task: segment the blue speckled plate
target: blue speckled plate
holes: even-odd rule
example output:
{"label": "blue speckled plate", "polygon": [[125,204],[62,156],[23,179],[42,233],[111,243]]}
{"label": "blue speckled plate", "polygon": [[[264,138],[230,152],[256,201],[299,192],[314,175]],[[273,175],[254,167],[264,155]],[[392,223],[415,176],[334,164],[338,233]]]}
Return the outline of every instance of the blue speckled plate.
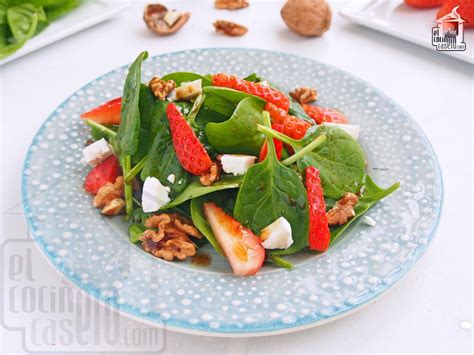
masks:
{"label": "blue speckled plate", "polygon": [[411,268],[424,251],[433,236],[442,205],[442,179],[434,152],[423,133],[409,115],[393,101],[367,83],[331,66],[307,59],[276,52],[246,49],[201,49],[161,55],[147,60],[144,65],[143,80],[174,71],[192,71],[201,73],[230,72],[243,76],[255,72],[277,84],[287,91],[298,86],[317,87],[320,105],[338,108],[347,114],[351,122],[361,126],[360,142],[367,153],[368,171],[380,185],[387,186],[396,181],[401,181],[401,188],[367,213],[378,222],[374,228],[358,222],[323,255],[311,255],[302,253],[292,258],[297,267],[291,271],[266,266],[255,277],[239,278],[233,276],[224,259],[213,253],[211,265],[200,267],[184,262],[166,262],[151,256],[128,241],[126,227],[120,217],[106,218],[93,208],[91,198],[83,189],[84,178],[89,169],[81,160],[83,146],[90,132],[79,117],[80,113],[121,94],[127,66],[115,70],[91,82],[71,96],[52,113],[35,137],[25,159],[23,178],[23,205],[32,234],[43,252],[63,275],[94,298],[117,309],[124,314],[145,322],[184,332],[223,336],[276,334],[310,327],[341,317],[371,301],[394,283]]}

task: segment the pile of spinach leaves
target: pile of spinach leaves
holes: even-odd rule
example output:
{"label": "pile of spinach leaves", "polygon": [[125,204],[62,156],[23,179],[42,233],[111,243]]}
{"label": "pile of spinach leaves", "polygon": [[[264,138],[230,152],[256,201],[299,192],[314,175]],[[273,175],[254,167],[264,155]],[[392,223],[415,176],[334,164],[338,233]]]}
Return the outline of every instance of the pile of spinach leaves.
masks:
{"label": "pile of spinach leaves", "polygon": [[81,0],[0,0],[0,59],[6,58],[21,48],[30,39],[42,31],[53,21],[71,11],[75,9],[81,4]]}

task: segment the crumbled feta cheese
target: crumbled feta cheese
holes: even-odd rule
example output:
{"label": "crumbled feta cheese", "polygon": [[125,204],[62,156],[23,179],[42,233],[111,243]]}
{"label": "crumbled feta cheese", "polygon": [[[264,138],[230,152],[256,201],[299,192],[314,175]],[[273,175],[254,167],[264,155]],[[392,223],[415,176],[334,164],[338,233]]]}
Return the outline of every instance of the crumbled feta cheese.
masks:
{"label": "crumbled feta cheese", "polygon": [[181,18],[182,14],[176,11],[172,10],[173,11],[168,11],[165,15],[163,19],[166,24],[170,27],[174,27],[172,26]]}
{"label": "crumbled feta cheese", "polygon": [[182,83],[181,86],[176,89],[176,96],[178,100],[190,100],[196,97],[202,93],[202,79],[199,79],[192,82],[190,82]]}
{"label": "crumbled feta cheese", "polygon": [[94,167],[112,155],[113,155],[113,151],[107,141],[103,138],[85,147],[83,150],[84,161]]}
{"label": "crumbled feta cheese", "polygon": [[356,140],[358,139],[360,130],[359,126],[354,125],[337,123],[331,122],[325,122],[324,124],[325,126],[334,127],[341,129],[350,135]]}
{"label": "crumbled feta cheese", "polygon": [[245,174],[249,167],[255,164],[256,157],[255,156],[231,154],[225,154],[221,156],[221,161],[222,167],[224,172],[235,175],[241,175]]}
{"label": "crumbled feta cheese", "polygon": [[147,177],[145,181],[143,186],[142,199],[142,207],[144,212],[154,212],[158,210],[167,203],[171,201],[169,197],[170,188],[162,185],[160,181],[154,177]]}
{"label": "crumbled feta cheese", "polygon": [[364,223],[372,227],[376,226],[376,221],[372,218],[369,216],[363,216],[361,219],[362,223]]}
{"label": "crumbled feta cheese", "polygon": [[265,249],[286,249],[293,244],[291,226],[289,223],[284,217],[280,217],[275,221],[271,224],[263,229],[261,234],[262,244]]}
{"label": "crumbled feta cheese", "polygon": [[176,175],[174,174],[170,174],[167,178],[168,181],[172,184],[174,184],[176,179]]}

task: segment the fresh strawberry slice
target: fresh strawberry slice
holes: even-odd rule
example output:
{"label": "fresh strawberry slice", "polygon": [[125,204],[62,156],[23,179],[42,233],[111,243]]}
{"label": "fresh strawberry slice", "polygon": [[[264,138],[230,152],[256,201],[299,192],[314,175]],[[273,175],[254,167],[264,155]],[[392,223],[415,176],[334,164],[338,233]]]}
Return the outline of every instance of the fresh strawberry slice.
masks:
{"label": "fresh strawberry slice", "polygon": [[265,109],[270,115],[272,123],[283,124],[285,119],[288,115],[289,114],[272,103],[268,102],[266,103]]}
{"label": "fresh strawberry slice", "polygon": [[311,250],[324,251],[329,247],[330,239],[330,233],[326,211],[326,204],[323,195],[323,191],[319,174],[319,170],[314,167],[308,167],[306,170],[306,185],[308,198],[310,226],[309,235],[309,245]]}
{"label": "fresh strawberry slice", "polygon": [[444,16],[452,12],[455,7],[460,6],[456,11],[461,17],[464,21],[465,19],[464,27],[474,27],[474,0],[446,0],[443,5],[438,12],[436,19],[439,19]]}
{"label": "fresh strawberry slice", "polygon": [[447,0],[405,0],[406,4],[412,7],[419,8],[431,8],[441,6]]}
{"label": "fresh strawberry slice", "polygon": [[240,276],[250,276],[255,274],[261,267],[265,258],[265,250],[261,244],[260,238],[253,234],[252,231],[242,226],[243,225],[227,214],[213,202],[208,202],[203,206],[206,217],[219,244],[222,248],[232,268],[235,275]]}
{"label": "fresh strawberry slice", "polygon": [[90,120],[100,124],[107,124],[116,125],[120,124],[121,120],[121,107],[122,99],[123,98],[119,97],[103,104],[81,115],[81,118]]}
{"label": "fresh strawberry slice", "polygon": [[[273,141],[274,141],[275,149],[278,160],[281,160],[283,148],[283,142],[278,139],[274,138]],[[260,152],[259,159],[260,162],[264,160],[265,160],[266,156],[267,156],[268,150],[267,142],[265,141],[262,147]],[[273,124],[272,125],[272,129],[281,133],[283,133],[283,124],[279,124],[275,123]]]}
{"label": "fresh strawberry slice", "polygon": [[299,118],[294,116],[287,116],[284,121],[283,127],[284,125],[283,133],[289,137],[298,140],[304,137],[308,128],[312,126],[310,123]]}
{"label": "fresh strawberry slice", "polygon": [[174,148],[179,161],[185,170],[195,175],[200,176],[209,171],[213,163],[204,147],[197,137],[191,126],[190,126],[181,113],[173,103],[170,103],[167,107],[167,116],[169,123]]}
{"label": "fresh strawberry slice", "polygon": [[308,115],[318,124],[321,124],[325,122],[330,122],[344,124],[348,124],[349,122],[346,116],[341,112],[335,109],[329,108],[325,108],[314,106],[307,104],[302,104],[303,108]]}
{"label": "fresh strawberry slice", "polygon": [[115,156],[111,156],[95,167],[90,171],[86,177],[84,186],[86,191],[93,194],[97,194],[100,188],[104,185],[109,182],[114,182],[120,174],[121,170],[119,162]]}
{"label": "fresh strawberry slice", "polygon": [[240,91],[263,98],[266,101],[274,104],[278,107],[282,109],[286,112],[288,112],[290,103],[288,98],[284,94],[279,91],[268,86],[262,85],[261,84],[241,79],[233,75],[223,74],[225,73],[220,73],[213,76],[213,86],[225,87]]}

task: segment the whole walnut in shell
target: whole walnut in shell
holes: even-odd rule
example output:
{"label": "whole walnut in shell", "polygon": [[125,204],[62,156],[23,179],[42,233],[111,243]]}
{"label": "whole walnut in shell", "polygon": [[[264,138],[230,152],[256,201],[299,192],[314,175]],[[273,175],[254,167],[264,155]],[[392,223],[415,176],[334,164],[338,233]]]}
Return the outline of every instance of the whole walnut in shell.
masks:
{"label": "whole walnut in shell", "polygon": [[322,0],[288,0],[281,10],[281,15],[284,21],[291,30],[303,36],[320,36],[328,30],[331,24],[332,14],[330,7],[326,1]]}

